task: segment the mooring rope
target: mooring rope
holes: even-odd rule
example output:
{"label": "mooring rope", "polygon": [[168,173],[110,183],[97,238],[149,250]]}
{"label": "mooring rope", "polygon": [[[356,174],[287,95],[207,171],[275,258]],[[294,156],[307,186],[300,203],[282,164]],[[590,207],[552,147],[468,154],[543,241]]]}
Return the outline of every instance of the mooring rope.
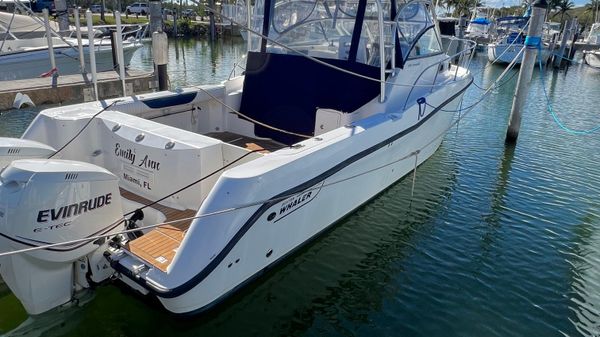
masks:
{"label": "mooring rope", "polygon": [[[600,124],[594,127],[587,129],[581,130],[577,129],[573,129],[567,126],[559,117],[555,111],[550,100],[546,87],[545,81],[545,77],[544,72],[542,66],[542,60],[540,56],[538,59],[540,70],[540,80],[542,85],[544,96],[546,100],[547,111],[549,112],[552,117],[554,122],[563,130],[568,133],[575,135],[587,135],[592,134],[600,130]],[[540,46],[538,44],[538,50],[540,50]],[[537,54],[541,53],[541,51]]]}
{"label": "mooring rope", "polygon": [[[522,47],[518,54],[512,61],[498,77],[486,90],[479,99],[478,99],[471,105],[467,107],[463,108],[462,107],[456,110],[439,109],[440,111],[447,112],[457,112],[461,113],[463,111],[470,111],[484,100],[491,91],[493,89],[499,88],[501,85],[496,84],[516,65],[516,61],[523,51],[524,51],[525,47]],[[430,107],[437,108],[432,105],[425,101],[425,104]],[[502,85],[503,85],[515,76],[513,73],[512,77],[505,81]]]}

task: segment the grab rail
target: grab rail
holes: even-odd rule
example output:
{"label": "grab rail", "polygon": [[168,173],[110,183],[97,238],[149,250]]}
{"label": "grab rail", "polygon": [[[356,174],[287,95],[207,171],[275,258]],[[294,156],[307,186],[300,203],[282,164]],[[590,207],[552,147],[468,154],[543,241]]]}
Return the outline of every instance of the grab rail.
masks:
{"label": "grab rail", "polygon": [[385,46],[384,27],[383,10],[383,6],[380,0],[375,0],[377,8],[378,16],[379,40],[380,75],[380,95],[379,102],[382,103],[385,101],[385,91],[386,85],[385,81],[386,67],[387,62],[385,62]]}
{"label": "grab rail", "polygon": [[[407,105],[418,82],[423,77],[424,73],[434,67],[436,67],[445,62],[453,63],[451,61],[458,57],[458,60],[456,61],[454,75],[451,81],[456,81],[458,74],[458,69],[462,67],[468,69],[474,54],[474,50],[477,44],[475,41],[453,37],[451,37],[451,41],[446,50],[446,57],[424,68],[414,82],[406,98],[403,110],[405,110]],[[448,56],[450,49],[454,42],[458,42],[457,49],[460,45],[461,41],[464,49]],[[430,92],[432,92],[436,88],[446,83],[435,84],[439,70],[436,68],[436,73],[432,82]]]}

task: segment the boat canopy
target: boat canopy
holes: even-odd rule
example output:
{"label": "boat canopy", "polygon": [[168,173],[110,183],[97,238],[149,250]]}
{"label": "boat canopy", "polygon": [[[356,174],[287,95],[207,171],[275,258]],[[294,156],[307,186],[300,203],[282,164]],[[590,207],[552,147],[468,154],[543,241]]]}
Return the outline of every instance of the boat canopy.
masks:
{"label": "boat canopy", "polygon": [[[301,0],[257,0],[254,12],[265,18],[262,23],[261,34],[269,38],[257,37],[256,50],[248,53],[240,110],[247,116],[271,127],[265,127],[257,122],[254,127],[255,135],[290,145],[314,135],[317,109],[332,109],[344,113],[352,113],[381,94],[381,74],[391,67],[402,67],[407,59],[424,57],[442,53],[442,47],[430,13],[431,4],[419,0],[406,3],[398,3],[394,0],[360,0],[356,1],[326,0],[313,1]],[[263,5],[265,10],[261,11],[256,7]]]}
{"label": "boat canopy", "polygon": [[471,23],[475,24],[488,25],[492,22],[486,18],[477,18],[473,20],[471,20]]}
{"label": "boat canopy", "polygon": [[496,21],[497,30],[500,32],[504,32],[523,29],[527,23],[529,19],[528,17],[518,16],[509,16],[507,17],[498,18]]}
{"label": "boat canopy", "polygon": [[[434,23],[430,11],[431,5],[428,1],[377,0],[326,0],[320,1],[298,0],[257,0],[253,14],[266,18],[258,30],[269,39],[257,38],[261,42],[253,45],[253,49],[258,49],[262,52],[290,54],[290,50],[281,45],[287,46],[307,55],[320,58],[346,60],[379,67],[381,63],[379,59],[379,42],[380,30],[384,33],[385,63],[389,62],[394,55],[397,67],[401,67],[407,58],[421,55],[425,53],[441,52],[441,42],[434,28]],[[381,10],[383,17],[383,27],[379,27],[378,15]]]}

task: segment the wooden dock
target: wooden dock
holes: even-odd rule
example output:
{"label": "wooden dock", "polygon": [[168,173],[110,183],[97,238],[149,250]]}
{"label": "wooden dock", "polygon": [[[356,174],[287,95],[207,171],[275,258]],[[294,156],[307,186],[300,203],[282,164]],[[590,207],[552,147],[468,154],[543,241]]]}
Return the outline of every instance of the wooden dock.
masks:
{"label": "wooden dock", "polygon": [[[94,100],[93,87],[90,74],[78,74],[74,75],[63,75],[56,77],[38,78],[0,82],[0,111],[12,109],[17,93],[27,95],[35,105],[52,104],[67,104],[80,103]],[[153,73],[132,69],[128,69],[125,82],[128,95],[150,92],[155,86]],[[99,99],[118,97],[123,95],[122,85],[117,72],[110,71],[97,73]]]}

